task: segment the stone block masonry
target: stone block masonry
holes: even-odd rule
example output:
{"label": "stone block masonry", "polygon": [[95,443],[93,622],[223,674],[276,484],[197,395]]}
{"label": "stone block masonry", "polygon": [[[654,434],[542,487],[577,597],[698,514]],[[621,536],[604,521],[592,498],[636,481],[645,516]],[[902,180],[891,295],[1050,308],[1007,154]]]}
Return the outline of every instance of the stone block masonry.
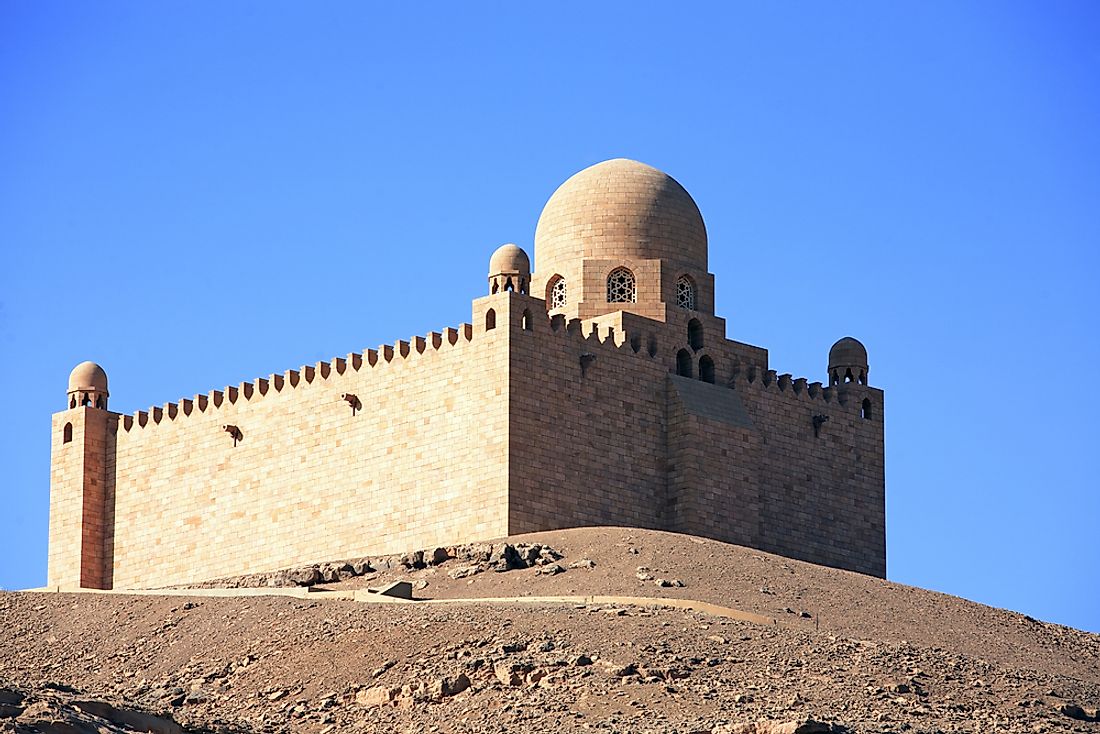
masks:
{"label": "stone block masonry", "polygon": [[[688,346],[688,325],[676,322],[642,323],[627,319],[628,327],[646,327],[645,340],[601,326],[621,319],[607,315],[587,321],[535,320],[531,329],[514,329],[511,344],[509,447],[509,527],[512,534],[586,525],[622,525],[661,529],[709,537],[819,563],[885,577],[885,520],[881,391],[854,383],[831,389],[767,370],[766,353],[703,329],[705,343],[691,357],[696,363],[709,356],[724,385],[676,374],[677,354]],[[543,301],[516,294],[509,307],[513,313],[542,313]],[[864,415],[864,399],[878,407]],[[743,355],[759,361],[745,365]],[[815,429],[815,418],[828,418]]]}
{"label": "stone block masonry", "polygon": [[[112,519],[97,556],[93,540],[82,556],[75,552],[79,516],[70,506],[79,496],[69,453],[81,450],[81,443],[55,444],[49,585],[103,588],[153,587],[284,566],[298,561],[400,551],[412,547],[506,534],[507,374],[504,331],[474,334],[469,327],[301,369],[131,416],[117,416],[114,451],[103,458],[100,447],[88,446],[101,457],[106,494],[102,513]],[[88,574],[100,558],[106,563],[99,578]],[[238,442],[222,428],[228,424],[241,430]],[[342,396],[349,394],[358,400],[355,410]],[[85,492],[86,504],[98,499]]]}

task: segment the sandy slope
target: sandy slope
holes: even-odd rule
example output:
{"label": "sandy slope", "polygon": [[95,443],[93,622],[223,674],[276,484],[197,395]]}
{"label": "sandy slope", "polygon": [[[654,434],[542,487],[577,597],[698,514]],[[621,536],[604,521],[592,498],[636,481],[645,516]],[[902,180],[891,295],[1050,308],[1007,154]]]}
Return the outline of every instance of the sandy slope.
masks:
{"label": "sandy slope", "polygon": [[[1099,732],[1100,722],[1080,720],[1100,703],[1100,637],[945,596],[710,541],[650,531],[598,528],[545,533],[510,540],[547,543],[564,554],[562,566],[587,558],[596,564],[547,577],[529,568],[453,579],[454,559],[436,567],[350,579],[329,588],[376,584],[399,575],[419,583],[421,597],[617,594],[691,597],[774,616],[780,625],[758,625],[676,610],[598,605],[372,605],[332,599],[151,597],[59,594],[0,594],[0,685],[24,697],[22,726],[49,732],[45,718],[91,720],[73,701],[96,697],[199,727],[248,731],[362,731],[517,732],[522,731],[727,732],[756,721],[788,722],[791,732],[810,718],[824,723],[825,730],[863,732],[924,731]],[[662,588],[636,577],[640,565],[653,575],[683,581],[683,588]],[[0,716],[0,732],[21,720]]]}
{"label": "sandy slope", "polygon": [[[935,646],[1005,664],[1031,667],[1100,683],[1100,637],[955,597],[853,573],[797,561],[748,548],[680,534],[623,528],[583,528],[515,536],[508,541],[545,543],[564,554],[561,566],[586,557],[596,562],[594,569],[573,569],[556,576],[537,576],[533,570],[478,574],[470,579],[451,579],[446,573],[457,565],[454,561],[420,570],[401,570],[324,586],[333,589],[369,586],[400,578],[429,583],[415,594],[424,598],[589,594],[670,597],[697,599],[777,618],[784,625],[857,638]],[[637,578],[637,567],[647,567],[651,576],[683,581],[684,588],[661,588]],[[811,618],[799,617],[805,610]]]}

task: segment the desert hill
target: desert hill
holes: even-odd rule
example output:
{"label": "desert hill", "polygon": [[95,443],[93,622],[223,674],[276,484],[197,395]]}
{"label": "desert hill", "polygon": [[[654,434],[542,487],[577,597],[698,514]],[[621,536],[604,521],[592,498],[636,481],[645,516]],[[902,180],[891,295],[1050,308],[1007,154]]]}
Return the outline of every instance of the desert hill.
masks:
{"label": "desert hill", "polygon": [[[172,731],[195,730],[336,732],[353,731],[519,732],[535,731],[708,732],[1011,732],[1100,731],[1100,637],[937,593],[690,536],[623,528],[587,528],[534,534],[456,549],[424,549],[401,558],[360,559],[206,584],[226,586],[308,583],[317,591],[304,598],[15,593],[0,596],[0,731]],[[767,617],[762,623],[643,603],[475,601],[477,598],[608,596],[698,600]],[[368,604],[332,597],[399,579],[411,581],[416,599],[473,601]]]}

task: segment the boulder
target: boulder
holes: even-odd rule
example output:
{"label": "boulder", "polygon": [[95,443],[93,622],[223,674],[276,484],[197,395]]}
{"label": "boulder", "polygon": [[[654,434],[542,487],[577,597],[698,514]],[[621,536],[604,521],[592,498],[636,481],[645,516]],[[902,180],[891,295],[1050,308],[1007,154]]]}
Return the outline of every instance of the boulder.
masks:
{"label": "boulder", "polygon": [[432,550],[430,554],[425,554],[425,559],[432,565],[439,565],[452,558],[451,554],[447,548],[438,547]]}
{"label": "boulder", "polygon": [[355,696],[355,703],[369,707],[375,707],[389,704],[397,699],[401,692],[401,688],[384,686],[376,686],[358,691]]}
{"label": "boulder", "polygon": [[621,664],[611,661],[600,660],[600,666],[608,677],[619,678],[630,676],[638,673],[637,667],[634,663],[626,664]]}
{"label": "boulder", "polygon": [[638,669],[637,671],[640,676],[644,678],[650,678],[656,680],[668,682],[673,680],[685,678],[689,676],[689,671],[679,668],[671,666],[663,666],[659,667],[653,666],[646,666]]}
{"label": "boulder", "polygon": [[526,566],[530,566],[534,565],[542,550],[542,546],[538,544],[534,544],[530,545],[525,545],[517,547],[517,551]]}
{"label": "boulder", "polygon": [[410,698],[417,701],[440,702],[443,698],[455,695],[468,689],[471,684],[469,679],[463,672],[453,677],[440,677],[421,680],[417,686],[405,685],[400,691],[400,698]]}
{"label": "boulder", "polygon": [[461,566],[448,571],[448,576],[455,580],[473,576],[485,570],[483,566],[479,565],[473,565],[471,566]]}
{"label": "boulder", "polygon": [[442,678],[442,696],[453,696],[466,690],[470,687],[471,683],[465,673],[461,673],[451,678]]}
{"label": "boulder", "polygon": [[184,728],[172,720],[151,715],[136,711],[121,709],[101,701],[74,701],[73,706],[82,711],[105,720],[123,729],[136,731],[151,732],[158,734],[183,734]]}
{"label": "boulder", "polygon": [[425,567],[424,552],[425,551],[422,550],[402,555],[399,560],[398,563],[408,569],[420,569]]}
{"label": "boulder", "polygon": [[488,563],[493,554],[493,546],[489,544],[475,544],[467,547],[463,555],[464,559],[483,563]]}
{"label": "boulder", "polygon": [[763,720],[757,722],[716,726],[710,734],[828,734],[837,731],[832,725],[810,719],[801,719],[799,720],[779,722]]}
{"label": "boulder", "polygon": [[23,712],[23,703],[25,699],[24,695],[17,691],[8,689],[0,688],[0,718],[13,718],[19,715]]}
{"label": "boulder", "polygon": [[287,576],[291,583],[298,586],[312,586],[322,581],[322,576],[320,571],[317,567],[309,566],[307,567],[302,567],[290,570]]}
{"label": "boulder", "polygon": [[538,557],[535,560],[536,565],[545,565],[561,559],[564,556],[549,546],[545,546],[540,549]]}
{"label": "boulder", "polygon": [[489,559],[489,563],[492,569],[497,572],[504,572],[518,568],[523,568],[527,565],[522,559],[514,546],[510,544],[503,544],[499,546],[495,546],[492,554]]}
{"label": "boulder", "polygon": [[1097,721],[1100,717],[1096,714],[1100,713],[1096,710],[1087,711],[1078,705],[1071,703],[1066,703],[1057,708],[1057,712],[1069,718],[1081,721]]}
{"label": "boulder", "polygon": [[494,665],[493,669],[495,677],[504,685],[509,686],[518,686],[523,685],[527,673],[531,671],[531,666],[515,663],[501,662]]}
{"label": "boulder", "polygon": [[396,660],[389,660],[384,662],[382,666],[373,670],[371,674],[371,678],[376,678],[382,675],[386,672],[396,664]]}

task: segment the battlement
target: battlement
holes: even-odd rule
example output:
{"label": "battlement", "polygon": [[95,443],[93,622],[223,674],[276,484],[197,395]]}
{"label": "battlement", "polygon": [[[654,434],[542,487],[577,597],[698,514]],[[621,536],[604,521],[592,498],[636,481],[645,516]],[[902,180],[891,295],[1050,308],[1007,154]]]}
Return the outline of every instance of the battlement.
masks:
{"label": "battlement", "polygon": [[244,403],[255,403],[270,394],[278,394],[317,384],[333,384],[342,376],[412,361],[418,356],[460,346],[475,339],[472,324],[464,323],[455,328],[449,327],[407,340],[398,340],[392,345],[381,345],[376,349],[369,349],[294,369],[287,370],[282,374],[276,374],[201,394],[129,414],[119,414],[119,426],[124,432],[172,421],[192,415],[211,415],[224,407]]}
{"label": "battlement", "polygon": [[806,377],[795,378],[789,373],[780,374],[775,370],[759,370],[751,365],[744,369],[735,369],[728,385],[731,389],[752,390],[773,394],[811,403],[816,402],[826,405],[852,408],[855,412],[866,411],[863,401],[869,401],[873,404],[876,398],[881,406],[881,390],[855,383],[847,383],[836,386],[825,386],[821,381],[809,382]]}
{"label": "battlement", "polygon": [[[668,333],[668,325],[631,315],[640,324],[633,330],[623,321],[620,329],[609,323],[616,313],[590,319],[568,318],[561,314],[547,314],[544,301],[536,297],[514,293],[502,293],[481,300],[492,303],[484,312],[493,312],[494,325],[505,325],[513,332],[520,334],[525,331],[554,334],[563,339],[571,339],[577,346],[597,352],[603,350],[625,355],[635,355],[640,359],[665,365],[669,372],[675,372],[675,365],[671,360],[679,346]],[[764,368],[754,363],[741,364],[736,354],[728,353],[727,346],[737,344],[722,337],[723,344],[696,350],[698,356],[720,356],[730,362],[728,379],[718,383],[731,389],[751,390],[799,401],[849,410],[864,417],[881,419],[881,390],[854,381],[831,386],[808,378]]]}

